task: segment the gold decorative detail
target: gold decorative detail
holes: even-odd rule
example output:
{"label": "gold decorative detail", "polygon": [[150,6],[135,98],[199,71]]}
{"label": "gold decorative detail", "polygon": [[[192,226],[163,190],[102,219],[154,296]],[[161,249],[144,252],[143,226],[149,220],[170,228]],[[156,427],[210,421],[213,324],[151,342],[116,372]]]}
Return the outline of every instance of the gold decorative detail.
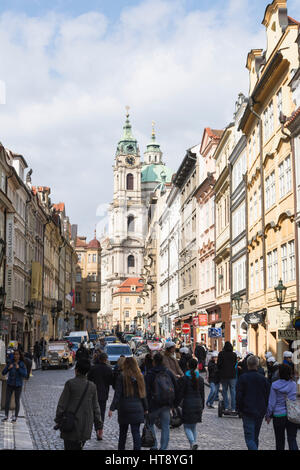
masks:
{"label": "gold decorative detail", "polygon": [[128,119],[129,115],[130,106],[126,105],[128,106],[125,106],[126,112],[126,116]]}

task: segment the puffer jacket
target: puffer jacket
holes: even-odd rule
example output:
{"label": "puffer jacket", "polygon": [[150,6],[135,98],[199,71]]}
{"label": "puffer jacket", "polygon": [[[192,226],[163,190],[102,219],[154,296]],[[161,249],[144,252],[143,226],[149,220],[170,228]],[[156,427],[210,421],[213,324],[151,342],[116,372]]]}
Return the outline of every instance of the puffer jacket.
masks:
{"label": "puffer jacket", "polygon": [[196,376],[199,381],[199,385],[198,389],[193,389],[192,379],[190,371],[187,371],[184,377],[181,377],[178,381],[179,395],[179,399],[182,400],[182,418],[184,424],[194,424],[202,421],[202,414],[204,407],[205,399],[204,384],[204,380],[200,375],[198,371],[196,371]]}
{"label": "puffer jacket", "polygon": [[124,386],[123,374],[121,373],[117,378],[114,397],[109,410],[113,411],[118,410],[118,420],[119,424],[140,424],[144,422],[145,416],[144,417],[145,411],[148,411],[148,405],[146,397],[141,399],[139,395],[137,382],[133,377],[132,379],[134,392],[133,396],[126,396]]}

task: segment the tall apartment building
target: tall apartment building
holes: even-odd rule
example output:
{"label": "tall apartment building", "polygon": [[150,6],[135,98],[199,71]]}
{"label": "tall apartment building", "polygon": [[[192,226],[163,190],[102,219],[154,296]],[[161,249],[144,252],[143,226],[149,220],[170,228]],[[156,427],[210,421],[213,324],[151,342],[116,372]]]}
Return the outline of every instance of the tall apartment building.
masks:
{"label": "tall apartment building", "polygon": [[248,171],[247,188],[248,228],[247,232],[249,259],[249,335],[249,349],[260,356],[270,349],[280,362],[284,350],[289,348],[288,340],[280,338],[279,331],[286,329],[290,323],[289,315],[285,310],[281,310],[276,299],[274,288],[281,278],[287,289],[285,308],[296,302],[296,270],[295,247],[295,206],[294,195],[295,191],[293,173],[291,139],[283,127],[281,121],[282,114],[290,117],[295,109],[295,105],[289,84],[295,71],[299,66],[299,57],[297,39],[299,32],[299,23],[288,16],[286,0],[274,0],[266,9],[263,21],[266,30],[267,46],[266,50],[259,49],[251,50],[247,59],[250,86],[249,99],[240,127],[247,139],[247,163]]}

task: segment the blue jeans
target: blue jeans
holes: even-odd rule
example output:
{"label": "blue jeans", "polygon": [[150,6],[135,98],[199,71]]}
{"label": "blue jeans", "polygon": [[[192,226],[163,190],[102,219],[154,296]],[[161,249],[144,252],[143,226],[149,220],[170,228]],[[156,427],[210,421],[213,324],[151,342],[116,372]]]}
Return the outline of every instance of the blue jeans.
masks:
{"label": "blue jeans", "polygon": [[245,441],[247,445],[248,450],[258,450],[259,442],[259,435],[261,427],[263,421],[263,417],[256,418],[247,416],[242,416],[244,432]]}
{"label": "blue jeans", "polygon": [[196,443],[197,437],[196,423],[194,424],[184,424],[184,428],[185,432],[190,444],[192,445]]}
{"label": "blue jeans", "polygon": [[149,414],[149,423],[155,439],[155,443],[153,449],[157,449],[158,445],[156,437],[154,422],[158,418],[160,419],[161,427],[161,435],[160,450],[167,450],[169,441],[170,421],[170,407],[163,407],[154,411]]}
{"label": "blue jeans", "polygon": [[226,379],[228,380],[223,380],[221,381],[222,387],[222,392],[224,403],[225,410],[229,408],[228,396],[227,394],[228,388],[230,388],[231,404],[231,410],[235,412],[236,406],[236,379]]}
{"label": "blue jeans", "polygon": [[213,405],[213,404],[217,397],[218,399],[219,389],[219,383],[216,384],[216,383],[211,382],[210,385],[210,392],[206,402],[207,405]]}

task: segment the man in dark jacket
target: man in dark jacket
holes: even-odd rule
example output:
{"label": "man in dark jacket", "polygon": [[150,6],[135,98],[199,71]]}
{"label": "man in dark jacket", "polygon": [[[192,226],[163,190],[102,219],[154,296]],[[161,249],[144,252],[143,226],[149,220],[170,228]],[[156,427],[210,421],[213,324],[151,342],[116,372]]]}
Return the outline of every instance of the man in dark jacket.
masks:
{"label": "man in dark jacket", "polygon": [[[96,385],[97,389],[98,400],[100,408],[102,421],[104,424],[106,405],[109,395],[109,389],[113,382],[113,372],[111,367],[107,363],[108,357],[106,353],[100,353],[98,356],[98,363],[94,365],[91,369],[88,374],[88,380],[92,381]],[[103,429],[101,429],[97,435],[97,440],[102,440],[103,436]]]}
{"label": "man in dark jacket", "polygon": [[226,341],[223,350],[219,354],[217,363],[220,379],[222,386],[222,392],[224,403],[224,407],[226,411],[229,411],[228,395],[227,394],[228,388],[230,388],[231,404],[231,411],[235,411],[236,407],[236,373],[237,355],[233,352],[233,348],[230,342]]}
{"label": "man in dark jacket", "polygon": [[90,358],[88,350],[86,348],[82,342],[80,345],[80,346],[77,351],[75,357],[77,362],[83,360],[89,360]]}
{"label": "man in dark jacket", "polygon": [[65,385],[57,406],[55,422],[57,423],[56,428],[59,428],[65,412],[68,411],[75,412],[81,400],[80,406],[76,414],[74,428],[68,432],[61,430],[61,438],[64,440],[65,450],[82,450],[85,442],[91,438],[92,430],[94,424],[96,432],[104,426],[101,421],[100,410],[97,397],[96,385],[87,380],[87,375],[90,369],[90,362],[87,360],[82,360],[77,363],[75,367],[75,378],[68,380]]}
{"label": "man in dark jacket", "polygon": [[245,440],[249,451],[250,450],[258,450],[259,442],[259,435],[262,422],[267,410],[270,387],[267,379],[263,375],[258,372],[259,360],[256,356],[251,355],[247,361],[248,372],[242,374],[237,383],[237,409],[242,415]]}
{"label": "man in dark jacket", "polygon": [[[163,365],[163,356],[159,353],[154,355],[153,363],[154,367],[150,369],[145,377],[148,404],[149,406],[149,416],[150,426],[155,438],[155,443],[153,450],[157,449],[157,442],[154,424],[157,419],[160,419],[161,429],[161,438],[160,449],[165,451],[168,447],[169,439],[170,415],[170,410],[178,405],[177,401],[178,395],[178,389],[176,380],[173,373]],[[161,399],[159,395],[159,385],[158,381],[159,379],[165,382],[170,389],[169,396],[169,402],[165,401],[163,397],[163,391],[161,394]]]}

